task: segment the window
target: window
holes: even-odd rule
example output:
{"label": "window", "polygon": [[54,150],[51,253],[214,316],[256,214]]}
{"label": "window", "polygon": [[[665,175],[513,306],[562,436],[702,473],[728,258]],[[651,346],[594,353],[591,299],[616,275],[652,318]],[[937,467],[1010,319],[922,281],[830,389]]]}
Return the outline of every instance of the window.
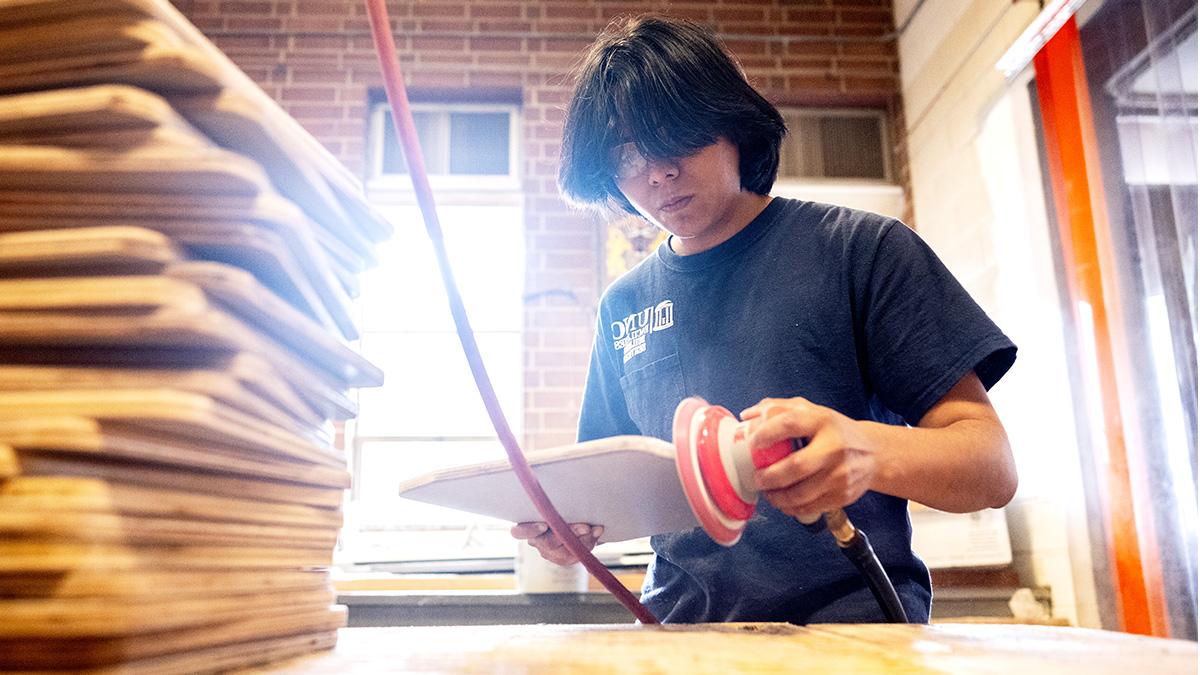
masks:
{"label": "window", "polygon": [[[415,125],[424,156],[427,172],[436,187],[455,189],[520,189],[517,181],[519,122],[516,105],[472,103],[437,104],[411,103]],[[396,136],[389,107],[384,101],[372,106],[369,124],[368,162],[370,182],[376,185],[389,185],[408,190],[408,169]]]}
{"label": "window", "polygon": [[[372,111],[368,144],[372,173],[368,181],[368,198],[395,226],[395,236],[377,248],[378,265],[362,275],[358,305],[362,353],[387,373],[383,387],[358,391],[360,414],[347,433],[354,478],[338,560],[343,564],[370,564],[376,568],[421,572],[510,566],[516,546],[503,522],[400,499],[396,493],[402,481],[439,468],[506,457],[476,390],[451,318],[437,265],[391,126],[390,112],[377,105]],[[437,195],[438,211],[449,257],[485,362],[504,411],[519,439],[523,412],[524,201],[516,179],[515,106],[459,104],[441,106],[426,103],[413,105],[419,134]]]}
{"label": "window", "polygon": [[861,179],[890,180],[891,176],[884,112],[876,110],[825,110],[781,109],[789,130],[781,149],[780,178]]}
{"label": "window", "polygon": [[905,216],[903,187],[893,183],[885,111],[870,109],[842,110],[783,108],[781,112],[789,129],[781,147],[780,167],[773,193],[779,196],[840,205],[870,211],[897,218]]}

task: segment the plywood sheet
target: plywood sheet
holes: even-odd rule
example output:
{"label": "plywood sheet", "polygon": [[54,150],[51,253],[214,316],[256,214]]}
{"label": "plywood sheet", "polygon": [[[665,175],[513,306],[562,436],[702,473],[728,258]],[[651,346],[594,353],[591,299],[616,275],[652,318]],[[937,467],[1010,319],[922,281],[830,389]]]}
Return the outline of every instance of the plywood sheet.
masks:
{"label": "plywood sheet", "polygon": [[294,504],[274,503],[256,499],[254,494],[218,497],[210,495],[109,481],[101,478],[72,476],[17,476],[0,484],[0,512],[36,514],[109,514],[125,516],[184,519],[199,522],[241,523],[319,528],[334,532],[342,526],[341,510]]}
{"label": "plywood sheet", "polygon": [[[214,656],[252,652],[274,654],[276,649],[268,648],[283,641],[308,646],[315,630],[332,646],[334,631],[346,624],[346,608],[333,606],[279,616],[240,618],[197,627],[116,638],[82,638],[78,637],[26,639],[14,644],[0,643],[0,649],[6,649],[12,666],[24,669],[96,668],[120,663],[119,672],[177,672],[192,673],[214,668]],[[309,649],[291,649],[290,654],[313,650]]]}
{"label": "plywood sheet", "polygon": [[280,524],[225,523],[156,516],[146,517],[121,514],[69,511],[41,511],[18,510],[14,509],[0,512],[0,538],[10,542],[31,541],[50,543],[95,544],[126,544],[136,546],[156,546],[201,545],[239,547],[244,546],[270,546],[284,548],[312,549],[318,551],[332,550],[337,538],[337,529],[292,526]]}
{"label": "plywood sheet", "polygon": [[[0,280],[0,346],[25,349],[27,357],[37,355],[31,348],[68,350],[72,348],[139,350],[196,350],[230,354],[248,351],[269,363],[303,397],[317,410],[353,415],[353,405],[342,392],[349,386],[373,386],[383,375],[372,367],[369,373],[346,363],[339,373],[310,367],[310,355],[297,354],[247,326],[245,322],[209,301],[201,288],[181,280],[151,276]],[[1,352],[3,358],[15,358]],[[41,358],[50,359],[49,351]]]}
{"label": "plywood sheet", "polygon": [[170,388],[204,395],[233,408],[284,428],[321,426],[322,421],[285,393],[285,385],[277,380],[268,380],[245,368],[238,368],[234,360],[230,360],[226,369],[217,364],[210,369],[180,367],[172,368],[129,368],[47,365],[16,365],[0,364],[0,391],[38,391],[64,389],[90,389],[94,390]]}
{"label": "plywood sheet", "polygon": [[[222,75],[218,67],[200,50],[184,45],[172,45],[155,40],[149,29],[133,30],[127,27],[123,29],[125,40],[114,45],[118,48],[107,51],[91,52],[72,51],[36,61],[6,62],[0,70],[4,74],[3,89],[12,92],[90,85],[117,82],[133,85],[162,93],[185,92],[191,94],[220,91]],[[104,49],[114,42],[104,39],[96,48]],[[139,48],[138,42],[148,45]]]}
{"label": "plywood sheet", "polygon": [[0,3],[0,94],[0,119],[0,670],[78,670],[163,673],[232,668],[331,645],[346,613],[335,606],[327,572],[342,519],[341,504],[349,479],[345,456],[329,446],[329,419],[355,414],[345,389],[380,381],[382,374],[341,340],[357,338],[348,300],[358,273],[372,261],[371,245],[391,229],[365,202],[354,178],[164,0],[6,0]]}
{"label": "plywood sheet", "polygon": [[223,146],[233,148],[256,159],[267,171],[281,193],[301,207],[323,230],[364,260],[373,262],[372,241],[352,223],[350,215],[328,183],[313,166],[303,161],[301,149],[286,141],[286,135],[267,117],[261,116],[255,102],[241,92],[226,89],[216,94],[188,97],[173,97],[174,106],[205,133]]}
{"label": "plywood sheet", "polygon": [[211,197],[219,195],[250,197],[271,192],[267,178],[258,165],[240,155],[219,149],[189,149],[185,153],[176,147],[146,146],[117,152],[72,148],[8,145],[0,155],[0,182],[8,192],[68,190],[74,193],[122,194],[127,193],[174,193]]}
{"label": "plywood sheet", "polygon": [[128,597],[140,600],[202,597],[245,594],[257,592],[329,590],[332,586],[326,570],[309,569],[251,570],[234,571],[222,570],[141,570],[131,571],[80,569],[66,572],[37,575],[0,574],[0,598],[117,598]]}
{"label": "plywood sheet", "polygon": [[[6,192],[0,182],[0,232],[114,225],[135,225],[163,232],[183,244],[201,246],[220,251],[236,260],[260,261],[276,265],[284,274],[287,287],[296,289],[307,304],[315,307],[311,314],[349,339],[356,339],[358,335],[351,315],[350,300],[304,215],[296,206],[272,193],[249,195],[224,194],[221,199],[183,193],[165,193],[128,192],[120,194],[42,190],[34,192]],[[252,228],[257,236],[256,245],[263,246],[263,235],[275,236],[285,244],[283,248],[246,250],[255,257],[246,258],[231,250],[235,243],[221,243],[219,234],[232,228]]]}
{"label": "plywood sheet", "polygon": [[0,540],[0,574],[38,574],[67,572],[80,569],[103,570],[181,569],[223,571],[311,568],[327,568],[332,562],[331,548],[322,550],[290,547],[190,545],[182,546],[141,546],[72,542],[16,541]]}
{"label": "plywood sheet", "polygon": [[[53,412],[39,415],[36,404],[18,417],[0,417],[0,439],[17,457],[16,472],[30,475],[45,455],[65,455],[68,461],[113,460],[136,463],[129,466],[130,481],[139,482],[133,469],[159,467],[197,469],[206,474],[229,474],[338,489],[349,487],[344,460],[337,451],[304,441],[297,450],[253,430],[237,429],[226,420],[219,423],[241,439],[204,428],[216,418],[201,411],[190,424],[168,422],[159,426],[165,418],[151,419],[154,412],[125,419],[109,410],[107,416],[86,416],[79,413],[85,404],[71,406],[55,401],[56,405],[43,406]],[[159,395],[160,401],[155,405],[178,417],[179,413],[168,396]],[[96,477],[104,477],[103,467],[96,466]],[[68,470],[69,475],[88,475]],[[119,397],[127,402],[137,398]],[[208,407],[201,400],[200,409]]]}
{"label": "plywood sheet", "polygon": [[184,254],[170,238],[158,232],[144,228],[114,226],[108,227],[0,233],[0,278],[63,275],[86,273],[99,275],[156,273],[162,271],[169,263],[181,260]]}
{"label": "plywood sheet", "polygon": [[328,334],[265,288],[251,275],[242,270],[215,262],[178,262],[166,268],[166,276],[187,281],[199,287],[212,299],[252,323],[255,327],[336,375],[343,381],[365,385],[382,383],[384,373],[335,337]]}
{"label": "plywood sheet", "polygon": [[[675,466],[673,445],[658,439],[635,436],[621,436],[556,448],[528,452],[527,457],[540,483],[554,505],[568,522],[584,522],[605,526],[600,542],[619,541],[656,534],[690,529],[698,526],[681,489]],[[403,483],[398,490],[401,497],[516,522],[526,522],[542,520],[505,460],[445,469]]]}
{"label": "plywood sheet", "polygon": [[151,438],[157,433],[172,439],[212,445],[214,453],[223,450],[230,455],[241,453],[255,461],[269,461],[274,458],[305,462],[339,469],[345,465],[344,456],[338,451],[321,445],[283,428],[276,427],[253,418],[203,395],[164,387],[155,389],[21,391],[0,392],[0,434],[4,428],[20,427],[22,420],[41,417],[67,416],[97,420],[140,432]]}
{"label": "plywood sheet", "polygon": [[[13,0],[0,7],[0,24],[21,25],[69,22],[94,23],[107,20],[111,28],[96,40],[114,40],[112,33],[130,33],[127,29],[113,30],[113,21],[128,27],[151,19],[171,34],[156,38],[139,38],[148,46],[138,58],[139,67],[93,63],[91,68],[58,69],[58,83],[47,77],[35,82],[14,82],[13,87],[57,87],[80,82],[81,73],[102,82],[125,82],[168,93],[185,93],[181,83],[200,91],[211,91],[220,101],[202,106],[222,117],[227,130],[214,132],[219,142],[241,146],[269,167],[275,154],[282,153],[305,174],[316,173],[324,180],[349,218],[341,225],[348,225],[371,241],[379,242],[391,235],[391,225],[362,199],[357,179],[214,46],[169,3],[150,0],[114,1],[88,7],[69,0]],[[242,121],[257,122],[262,140],[248,139],[242,131],[253,128]],[[192,73],[172,72],[168,78],[155,70],[179,70],[183,65],[197,69]],[[136,31],[134,36],[120,38],[131,44],[138,44]],[[338,223],[331,219],[328,224],[336,232]],[[328,207],[336,213],[338,206]]]}
{"label": "plywood sheet", "polygon": [[[166,455],[161,449],[171,450],[172,445],[155,443],[155,449],[142,446],[130,446],[121,438],[106,438],[102,456],[98,450],[79,452],[32,449],[23,453],[13,462],[22,476],[71,476],[99,478],[110,482],[188,492],[290,504],[299,504],[335,509],[341,506],[343,489],[349,486],[349,474],[316,467],[278,467],[261,463],[240,466],[221,461],[219,456],[196,456],[194,447],[192,456]],[[119,457],[120,453],[133,456],[134,463]]]}
{"label": "plywood sheet", "polygon": [[141,603],[114,603],[105,598],[38,599],[0,600],[0,635],[13,638],[114,636],[143,634],[247,618],[272,616],[279,617],[295,612],[327,610],[334,600],[333,592],[326,590],[281,593],[264,593],[196,599],[165,600]]}
{"label": "plywood sheet", "polygon": [[[116,150],[127,152],[152,148],[157,155],[177,154],[186,157],[215,148],[211,140],[182,119],[166,101],[146,91],[124,85],[103,85],[55,91],[29,93],[0,98],[0,140],[19,152],[20,146],[55,145],[79,151],[73,155],[111,157]],[[272,142],[264,142],[264,123],[254,123],[248,116],[252,111],[242,96],[227,92],[211,97],[191,98],[194,111],[209,110],[208,131],[218,132],[225,145],[246,154],[246,145],[240,147],[234,142],[243,141],[258,149],[248,155],[270,171],[273,183],[300,204],[312,219],[274,199],[276,217],[291,221],[293,227],[300,227],[334,263],[327,282],[337,281],[343,288],[353,290],[352,273],[363,270],[372,259],[371,242],[356,235],[341,204],[309,166],[288,161],[298,159],[281,148],[277,132]],[[235,107],[238,114],[222,115],[221,105]],[[141,161],[146,152],[137,152],[134,160]],[[27,159],[15,156],[13,162],[26,163]],[[109,186],[102,181],[97,187],[102,190]],[[155,185],[143,185],[143,189],[154,190]]]}
{"label": "plywood sheet", "polygon": [[147,131],[162,128],[190,130],[196,137],[201,136],[162,97],[138,88],[125,85],[107,85],[49,90],[0,97],[0,143],[22,145],[25,138],[76,134],[85,132],[101,139],[110,132]]}

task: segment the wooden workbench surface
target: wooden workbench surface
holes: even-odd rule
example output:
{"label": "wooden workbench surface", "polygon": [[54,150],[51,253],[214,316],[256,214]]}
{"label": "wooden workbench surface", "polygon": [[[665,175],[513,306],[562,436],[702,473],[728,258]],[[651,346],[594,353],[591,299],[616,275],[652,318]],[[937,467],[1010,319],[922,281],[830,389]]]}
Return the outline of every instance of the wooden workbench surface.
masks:
{"label": "wooden workbench surface", "polygon": [[676,675],[707,673],[779,673],[784,672],[1001,674],[1005,675],[1131,673],[1196,673],[1197,653],[1196,643],[1085,629],[1021,625],[945,624],[926,626],[860,625],[820,625],[801,628],[785,624],[714,624],[694,626],[570,626],[566,625],[342,629],[336,649],[280,663],[254,672],[321,673],[369,673],[392,672],[429,673],[670,673]]}

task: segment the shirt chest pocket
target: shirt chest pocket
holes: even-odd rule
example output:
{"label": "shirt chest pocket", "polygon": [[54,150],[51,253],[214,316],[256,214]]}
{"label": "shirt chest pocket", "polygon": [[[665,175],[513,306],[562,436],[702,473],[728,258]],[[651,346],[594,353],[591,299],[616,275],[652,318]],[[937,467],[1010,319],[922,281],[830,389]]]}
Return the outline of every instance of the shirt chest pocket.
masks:
{"label": "shirt chest pocket", "polygon": [[685,396],[685,390],[681,365],[678,354],[671,354],[629,372],[621,378],[620,383],[630,417],[643,434],[670,441],[673,415],[676,407]]}

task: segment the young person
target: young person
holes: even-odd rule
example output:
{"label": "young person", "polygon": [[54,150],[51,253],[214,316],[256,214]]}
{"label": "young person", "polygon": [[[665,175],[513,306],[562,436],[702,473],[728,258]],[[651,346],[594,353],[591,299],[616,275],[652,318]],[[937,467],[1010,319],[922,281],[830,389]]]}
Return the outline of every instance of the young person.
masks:
{"label": "young person", "polygon": [[[750,419],[772,406],[786,411],[763,421],[749,440],[757,448],[785,438],[808,438],[808,446],[755,475],[763,496],[740,541],[729,549],[712,542],[702,529],[657,535],[642,600],[664,622],[783,621],[795,622],[882,622],[882,612],[854,566],[840,554],[830,533],[810,530],[796,519],[843,507],[852,522],[868,533],[911,621],[928,621],[932,591],[927,567],[912,553],[907,499],[955,513],[1005,505],[1016,490],[1016,475],[1006,435],[985,393],[1013,364],[1016,348],[973,301],[921,239],[901,222],[866,212],[770,196],[785,126],[777,110],[752,88],[713,35],[695,23],[662,17],[640,17],[601,35],[586,57],[566,118],[559,179],[563,194],[578,204],[616,206],[647,219],[671,234],[664,245],[607,289],[602,300],[579,424],[579,441],[635,433],[670,440],[673,412],[681,399],[695,394]],[[528,540],[548,559],[566,565],[574,559],[543,523],[515,525],[513,536]],[[592,547],[601,529],[577,523],[575,532]]]}

